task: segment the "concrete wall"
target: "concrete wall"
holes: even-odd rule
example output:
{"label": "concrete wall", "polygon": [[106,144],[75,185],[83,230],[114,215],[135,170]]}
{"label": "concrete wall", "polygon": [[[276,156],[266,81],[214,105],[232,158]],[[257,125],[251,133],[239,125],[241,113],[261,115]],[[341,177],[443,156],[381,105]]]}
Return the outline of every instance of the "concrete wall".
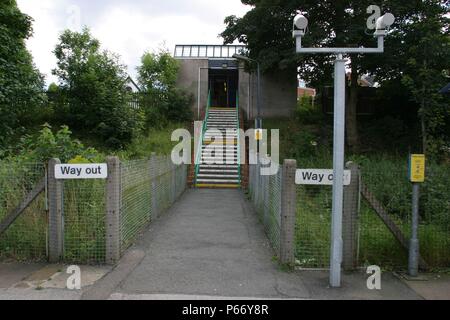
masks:
{"label": "concrete wall", "polygon": [[[178,87],[185,90],[190,93],[194,96],[194,100],[192,105],[192,109],[194,113],[194,118],[199,120],[199,107],[200,105],[200,118],[202,113],[206,108],[208,96],[208,59],[179,59],[180,67],[177,83]],[[200,103],[199,105],[198,97],[199,69],[200,71]]]}
{"label": "concrete wall", "polygon": [[[263,74],[261,81],[261,116],[264,118],[280,118],[292,116],[297,103],[297,78],[295,73],[280,72],[269,74]],[[248,120],[254,120],[257,116],[257,78],[256,73],[249,74],[242,69],[239,74],[240,106],[244,112]]]}
{"label": "concrete wall", "polygon": [[294,113],[297,102],[297,78],[295,73],[291,73],[284,71],[277,71],[276,73],[270,74],[264,74],[262,78],[262,118],[269,118],[290,117]]}

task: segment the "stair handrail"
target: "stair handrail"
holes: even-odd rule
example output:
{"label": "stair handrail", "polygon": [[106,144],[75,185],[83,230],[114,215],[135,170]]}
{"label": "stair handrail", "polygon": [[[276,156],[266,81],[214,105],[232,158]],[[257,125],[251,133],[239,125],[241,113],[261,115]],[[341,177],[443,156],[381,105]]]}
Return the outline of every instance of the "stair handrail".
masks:
{"label": "stair handrail", "polygon": [[197,184],[197,180],[199,172],[200,165],[204,138],[207,130],[207,125],[211,103],[211,91],[209,91],[208,94],[207,106],[206,110],[205,119],[203,123],[200,135],[199,143],[196,157],[195,166],[194,186],[198,185]]}
{"label": "stair handrail", "polygon": [[239,184],[242,185],[241,168],[241,152],[240,147],[241,149],[240,140],[240,118],[239,99],[239,92],[237,89],[236,94],[236,104],[237,124],[237,158],[238,170],[238,174]]}

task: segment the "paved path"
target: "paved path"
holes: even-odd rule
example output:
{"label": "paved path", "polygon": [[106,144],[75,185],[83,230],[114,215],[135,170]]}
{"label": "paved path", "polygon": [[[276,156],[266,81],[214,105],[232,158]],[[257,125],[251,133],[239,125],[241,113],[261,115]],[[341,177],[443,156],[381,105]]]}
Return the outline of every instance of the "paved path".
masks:
{"label": "paved path", "polygon": [[132,252],[143,252],[143,259],[118,284],[110,298],[115,299],[160,299],[186,297],[196,298],[213,297],[295,299],[325,298],[334,299],[352,298],[375,299],[415,299],[419,297],[405,285],[391,276],[385,276],[385,286],[382,292],[367,291],[365,274],[354,274],[344,277],[344,289],[332,290],[327,288],[328,276],[327,272],[295,272],[289,273],[282,271],[274,260],[275,255],[268,242],[262,227],[245,196],[240,190],[189,190],[167,214],[152,225]]}

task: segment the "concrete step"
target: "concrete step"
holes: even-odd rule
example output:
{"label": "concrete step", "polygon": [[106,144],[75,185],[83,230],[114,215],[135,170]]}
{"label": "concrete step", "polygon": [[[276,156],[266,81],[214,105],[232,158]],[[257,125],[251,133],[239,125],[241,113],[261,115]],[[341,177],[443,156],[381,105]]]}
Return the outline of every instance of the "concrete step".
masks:
{"label": "concrete step", "polygon": [[198,179],[203,179],[207,178],[218,179],[222,180],[223,179],[237,179],[240,177],[236,174],[206,174],[200,173],[202,174],[198,174]]}
{"label": "concrete step", "polygon": [[211,120],[213,121],[209,121],[208,120],[207,125],[215,124],[228,125],[237,125],[237,122],[236,121],[232,121],[216,120]]}
{"label": "concrete step", "polygon": [[209,110],[209,114],[227,115],[232,114],[237,115],[237,112],[235,111],[230,110],[228,111],[223,111]]}
{"label": "concrete step", "polygon": [[237,127],[237,122],[235,121],[229,121],[215,120],[211,120],[213,121],[209,121],[208,120],[207,125],[215,124],[219,125],[217,124],[224,125],[236,125]]}
{"label": "concrete step", "polygon": [[223,152],[225,149],[225,152],[237,152],[238,150],[237,146],[228,146],[228,147],[216,145],[217,146],[211,147],[212,146],[205,147],[207,146],[203,147],[202,146],[202,150],[206,151],[207,149],[210,153],[211,151],[218,152]]}
{"label": "concrete step", "polygon": [[204,183],[202,184],[196,184],[195,186],[196,188],[205,189],[239,189],[241,186],[238,184],[208,184]]}
{"label": "concrete step", "polygon": [[204,153],[203,153],[201,158],[205,160],[216,160],[221,159],[219,160],[237,159],[238,157],[239,156],[235,153],[231,154],[218,154],[215,156],[211,156],[210,154]]}
{"label": "concrete step", "polygon": [[208,118],[208,120],[216,119],[221,120],[232,120],[237,121],[237,116],[232,115],[228,116],[211,115],[209,115]]}
{"label": "concrete step", "polygon": [[202,149],[202,154],[207,154],[224,155],[230,154],[237,155],[238,151],[237,149],[232,150],[216,149],[204,149],[203,151]]}
{"label": "concrete step", "polygon": [[199,172],[203,174],[203,173],[212,174],[216,173],[225,174],[238,174],[238,170],[236,168],[236,170],[218,169],[205,169],[201,168],[200,167]]}
{"label": "concrete step", "polygon": [[208,120],[215,119],[235,120],[236,121],[237,119],[237,115],[213,115],[215,114],[211,115],[212,114],[208,115]]}
{"label": "concrete step", "polygon": [[200,169],[236,169],[236,170],[238,169],[238,165],[211,165],[201,164],[200,167]]}
{"label": "concrete step", "polygon": [[[237,137],[237,133],[232,131],[228,131],[230,132],[222,132],[221,136],[222,135],[223,136]],[[206,132],[205,135],[205,137],[215,137],[216,135],[220,136],[220,134],[215,134],[210,132]]]}
{"label": "concrete step", "polygon": [[233,131],[237,131],[238,127],[236,125],[232,125],[216,124],[211,124],[207,126],[207,131],[212,130],[216,130],[223,131],[228,130]]}
{"label": "concrete step", "polygon": [[229,159],[224,158],[216,159],[217,158],[211,159],[204,159],[206,158],[200,160],[200,164],[203,165],[237,165],[238,163],[237,159],[227,158]]}
{"label": "concrete step", "polygon": [[239,184],[239,180],[237,179],[202,179],[198,179],[196,180],[197,184],[207,183],[212,184],[218,184],[222,183],[225,184]]}

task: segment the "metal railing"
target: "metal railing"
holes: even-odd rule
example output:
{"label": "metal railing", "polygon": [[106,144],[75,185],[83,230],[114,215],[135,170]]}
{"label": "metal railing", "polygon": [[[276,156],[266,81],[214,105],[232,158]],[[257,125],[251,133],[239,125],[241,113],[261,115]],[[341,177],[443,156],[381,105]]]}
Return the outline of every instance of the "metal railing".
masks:
{"label": "metal railing", "polygon": [[205,135],[207,130],[207,126],[211,104],[211,93],[209,90],[208,95],[207,106],[205,116],[205,120],[203,121],[202,130],[201,128],[199,143],[196,156],[195,167],[194,185],[198,184],[197,183],[197,179],[199,172],[201,159],[203,143]]}
{"label": "metal railing", "polygon": [[236,115],[237,121],[237,157],[238,171],[239,185],[242,185],[241,168],[241,152],[240,147],[241,149],[240,132],[240,123],[239,104],[239,91],[236,91],[236,111],[237,117]]}

